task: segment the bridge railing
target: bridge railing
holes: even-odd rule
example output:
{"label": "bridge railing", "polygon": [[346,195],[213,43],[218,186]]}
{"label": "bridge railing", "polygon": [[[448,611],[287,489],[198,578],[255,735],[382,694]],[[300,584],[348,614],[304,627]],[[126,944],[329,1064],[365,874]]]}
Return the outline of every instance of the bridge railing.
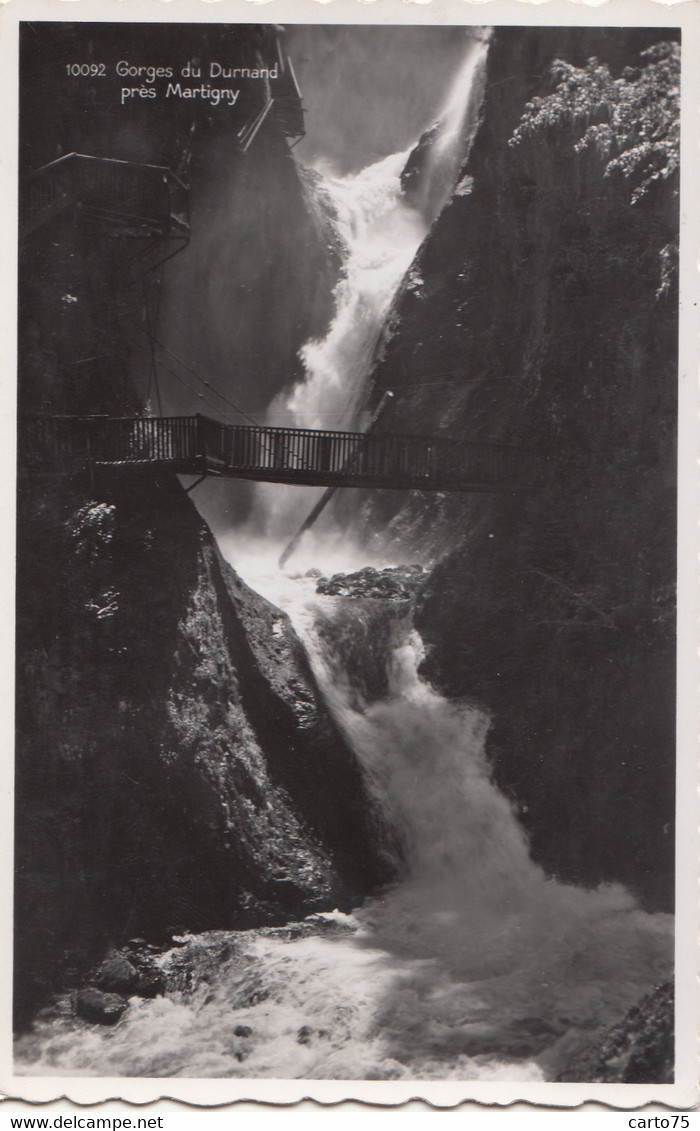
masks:
{"label": "bridge railing", "polygon": [[37,418],[24,424],[22,431],[24,458],[40,464],[87,462],[116,464],[131,463],[135,464],[163,462],[169,465],[173,463],[189,464],[201,457],[201,441],[196,417],[159,418],[65,417]]}
{"label": "bridge railing", "polygon": [[421,485],[439,480],[454,484],[469,479],[475,483],[513,485],[533,471],[533,462],[523,450],[505,445],[484,444],[441,437],[406,436],[384,433],[355,433],[320,430],[223,425],[201,417],[204,438],[203,449],[209,462],[248,473],[288,473],[292,476],[315,473],[340,483],[348,477],[370,483],[398,479],[405,485]]}
{"label": "bridge railing", "polygon": [[[215,442],[216,457],[228,466],[250,471],[314,471],[330,474],[354,469],[366,436],[358,433],[329,432],[320,430],[239,426],[219,426],[221,431]],[[206,421],[206,451],[208,457],[214,454],[209,442],[215,437]]]}
{"label": "bridge railing", "polygon": [[372,433],[365,437],[355,464],[355,472],[370,479],[399,478],[407,484],[418,486],[427,481],[439,481],[447,485],[468,480],[474,483],[512,485],[523,472],[524,454],[521,450],[502,445],[482,444],[443,437],[439,438],[406,436]]}

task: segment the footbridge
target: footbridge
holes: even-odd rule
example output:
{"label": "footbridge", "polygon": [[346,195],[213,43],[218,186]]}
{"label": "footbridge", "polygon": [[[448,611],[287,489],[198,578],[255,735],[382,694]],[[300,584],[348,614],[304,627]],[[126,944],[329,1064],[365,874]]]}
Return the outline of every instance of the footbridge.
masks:
{"label": "footbridge", "polygon": [[403,489],[427,491],[511,491],[532,489],[538,481],[538,465],[534,453],[512,446],[446,438],[373,432],[349,432],[294,428],[227,425],[201,415],[169,418],[45,417],[23,422],[20,429],[20,457],[24,467],[52,472],[91,468],[126,468],[149,467],[197,477],[212,476],[312,486]]}

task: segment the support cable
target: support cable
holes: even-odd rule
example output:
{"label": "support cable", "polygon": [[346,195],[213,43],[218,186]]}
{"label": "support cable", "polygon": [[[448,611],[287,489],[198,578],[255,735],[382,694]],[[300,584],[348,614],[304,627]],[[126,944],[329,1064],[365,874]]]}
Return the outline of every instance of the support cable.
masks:
{"label": "support cable", "polygon": [[[270,427],[270,425],[260,425],[253,417],[234,402],[221,393],[207,380],[199,374],[176,354],[156,338],[154,334],[149,334],[149,343],[153,343],[171,357],[207,389],[251,423],[255,427]],[[193,389],[183,378],[172,369],[161,362],[162,366],[179,380],[197,396],[208,404],[219,414],[226,417],[233,423],[225,412],[214,405],[207,397]],[[393,392],[387,391],[382,399],[381,408],[386,404],[388,398],[394,397]],[[352,401],[352,391],[343,416],[350,412]],[[282,450],[298,459],[297,455],[284,445]],[[375,414],[368,427],[372,427],[376,420],[378,414]],[[311,469],[302,461],[301,466],[308,470]],[[138,324],[133,323],[140,331],[145,332]]]}
{"label": "support cable", "polygon": [[[232,420],[229,414],[211,402],[206,396],[195,388],[171,367],[166,365],[161,360],[160,367],[173,376],[196,397],[210,406],[219,416],[223,416],[231,426],[239,426],[236,421]],[[299,455],[285,444],[279,444],[279,450],[297,461],[297,466],[302,470],[313,470],[312,465],[305,461],[299,459]],[[264,446],[266,442],[265,433],[271,426],[264,426],[253,423],[255,427],[261,429],[261,442]],[[137,348],[145,350],[146,346],[142,343],[135,340],[127,335],[127,339]],[[136,327],[138,324],[133,323]]]}
{"label": "support cable", "polygon": [[157,325],[160,303],[160,287],[161,277],[158,278],[158,288],[155,320],[155,324],[151,323],[148,298],[145,279],[145,274],[142,278],[142,288],[144,315],[146,326],[145,332],[149,341],[150,363],[149,390],[153,381],[155,385],[156,395],[159,416],[163,417],[163,410],[157,371],[157,362],[155,350],[155,329]]}
{"label": "support cable", "polygon": [[[173,376],[191,393],[197,398],[204,401],[212,409],[221,416],[225,417],[230,424],[234,425],[235,421],[230,418],[229,414],[222,410],[207,398],[204,394],[199,391],[189,382],[184,379],[177,371],[161,362],[161,368]],[[127,335],[128,340],[138,349],[147,350],[145,344]]]}
{"label": "support cable", "polygon": [[[263,426],[238,405],[223,394],[220,393],[213,384],[199,374],[190,366],[171,350],[156,338],[153,337],[154,344],[171,357],[194,377],[198,381],[211,392],[218,397],[231,408],[246,419],[253,425],[257,427]],[[142,328],[135,323],[138,329],[144,332]]]}

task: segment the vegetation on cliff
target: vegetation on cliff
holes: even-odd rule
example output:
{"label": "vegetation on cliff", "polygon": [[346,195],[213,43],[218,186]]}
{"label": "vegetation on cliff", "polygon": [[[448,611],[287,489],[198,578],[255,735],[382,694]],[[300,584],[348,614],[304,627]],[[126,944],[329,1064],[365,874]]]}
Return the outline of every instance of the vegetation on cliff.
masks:
{"label": "vegetation on cliff", "polygon": [[521,122],[509,140],[509,145],[516,146],[539,130],[558,132],[569,130],[577,136],[572,148],[579,154],[591,146],[606,160],[604,177],[621,172],[629,184],[632,204],[640,200],[655,181],[668,179],[678,170],[680,158],[680,43],[670,41],[656,44],[641,53],[642,67],[626,67],[620,77],[614,78],[608,65],[592,56],[582,68],[558,59],[552,65],[551,72],[556,85],[554,90],[527,103]]}

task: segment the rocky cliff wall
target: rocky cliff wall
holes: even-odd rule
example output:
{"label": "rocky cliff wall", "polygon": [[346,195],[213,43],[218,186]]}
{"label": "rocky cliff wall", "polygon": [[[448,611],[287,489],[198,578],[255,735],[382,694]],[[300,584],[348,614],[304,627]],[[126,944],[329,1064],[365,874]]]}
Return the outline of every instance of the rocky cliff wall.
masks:
{"label": "rocky cliff wall", "polygon": [[23,493],[19,549],[17,752],[17,1003],[20,1014],[62,975],[94,958],[102,946],[143,934],[159,940],[173,930],[275,923],[319,909],[346,907],[390,873],[381,821],[363,787],[358,767],[326,712],[301,647],[286,616],[248,589],[221,557],[209,531],[175,480],[120,476],[92,486]]}
{"label": "rocky cliff wall", "polygon": [[640,66],[639,51],[672,32],[498,29],[491,45],[482,123],[456,193],[428,236],[392,316],[374,375],[376,394],[394,388],[395,406],[380,425],[387,430],[429,432],[519,444],[537,450],[547,466],[542,489],[528,495],[402,498],[388,493],[364,505],[365,529],[383,542],[442,558],[420,599],[415,619],[429,649],[423,670],[445,693],[476,698],[494,713],[489,748],[496,778],[518,806],[538,859],[555,874],[584,883],[621,879],[650,906],[668,908],[672,899],[674,743],[675,452],[677,297],[671,268],[679,218],[675,178],[658,178],[635,204],[630,179],[619,172],[606,175],[606,158],[594,147],[575,150],[587,124],[605,121],[605,105],[532,131],[519,145],[509,144],[531,98],[553,91],[550,66],[557,56],[579,67],[595,53],[620,77],[625,66]]}

